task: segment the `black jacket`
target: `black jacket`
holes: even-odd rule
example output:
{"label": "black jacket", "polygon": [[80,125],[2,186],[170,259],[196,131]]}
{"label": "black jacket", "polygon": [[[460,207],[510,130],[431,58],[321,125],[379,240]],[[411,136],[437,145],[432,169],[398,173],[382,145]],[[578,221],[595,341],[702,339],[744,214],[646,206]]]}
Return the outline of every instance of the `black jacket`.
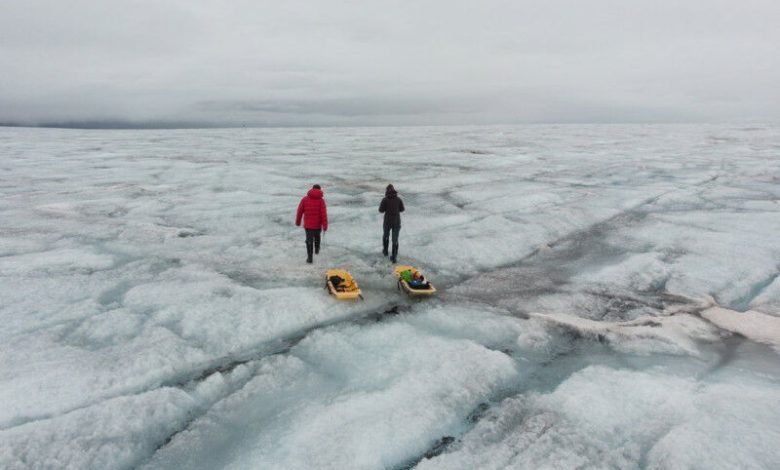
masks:
{"label": "black jacket", "polygon": [[404,205],[401,199],[397,196],[397,192],[394,190],[388,190],[385,196],[382,200],[379,207],[379,212],[384,214],[384,227],[396,227],[400,228],[401,222],[400,213],[404,211]]}

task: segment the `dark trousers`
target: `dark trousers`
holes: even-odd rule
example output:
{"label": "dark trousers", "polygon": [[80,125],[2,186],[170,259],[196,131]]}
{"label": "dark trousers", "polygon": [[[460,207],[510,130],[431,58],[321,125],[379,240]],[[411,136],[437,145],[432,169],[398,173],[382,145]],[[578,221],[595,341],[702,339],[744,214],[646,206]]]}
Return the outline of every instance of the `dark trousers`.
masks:
{"label": "dark trousers", "polygon": [[320,249],[321,229],[305,229],[306,235],[306,242],[307,254],[310,259],[313,252],[318,254]]}
{"label": "dark trousers", "polygon": [[388,252],[388,244],[392,233],[392,258],[394,262],[397,255],[398,249],[398,241],[400,226],[393,226],[385,225],[383,229],[383,252],[386,256]]}
{"label": "dark trousers", "polygon": [[392,232],[392,241],[394,245],[398,245],[398,239],[399,235],[400,227],[384,226],[383,235],[383,245],[386,247],[389,241],[391,232]]}

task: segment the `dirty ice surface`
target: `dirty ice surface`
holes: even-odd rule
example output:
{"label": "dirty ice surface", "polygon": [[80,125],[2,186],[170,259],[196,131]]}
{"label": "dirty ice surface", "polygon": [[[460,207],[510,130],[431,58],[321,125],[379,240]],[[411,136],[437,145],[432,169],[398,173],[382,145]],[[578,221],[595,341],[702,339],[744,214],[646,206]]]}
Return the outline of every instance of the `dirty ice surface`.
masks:
{"label": "dirty ice surface", "polygon": [[[458,469],[547,468],[780,468],[780,128],[732,126],[590,126],[571,126],[115,131],[0,129],[0,468]],[[387,183],[394,183],[405,203],[399,261],[421,267],[440,290],[437,297],[416,303],[396,291],[389,261],[381,256],[379,200]],[[303,230],[292,225],[298,200],[314,182],[323,184],[331,225],[313,265],[305,264]],[[349,268],[363,286],[365,302],[339,302],[323,290],[325,267]]]}

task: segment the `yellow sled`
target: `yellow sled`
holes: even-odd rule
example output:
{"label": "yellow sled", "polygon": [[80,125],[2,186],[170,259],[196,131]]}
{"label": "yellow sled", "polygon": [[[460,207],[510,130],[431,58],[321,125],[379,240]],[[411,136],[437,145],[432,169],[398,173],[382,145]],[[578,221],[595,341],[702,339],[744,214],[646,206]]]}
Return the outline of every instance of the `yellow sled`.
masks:
{"label": "yellow sled", "polygon": [[411,266],[395,266],[394,273],[398,280],[398,288],[399,290],[403,289],[408,295],[419,296],[429,296],[435,293],[436,291],[435,287],[429,282],[429,287],[424,289],[412,288],[401,276],[402,272],[409,270],[413,273],[418,271],[417,269]]}
{"label": "yellow sled", "polygon": [[[326,282],[326,287],[331,295],[333,295],[338,299],[346,300],[349,299],[363,299],[362,292],[357,283],[348,271],[339,269],[332,269],[325,272]],[[343,281],[335,283],[334,285],[335,277],[339,278]]]}

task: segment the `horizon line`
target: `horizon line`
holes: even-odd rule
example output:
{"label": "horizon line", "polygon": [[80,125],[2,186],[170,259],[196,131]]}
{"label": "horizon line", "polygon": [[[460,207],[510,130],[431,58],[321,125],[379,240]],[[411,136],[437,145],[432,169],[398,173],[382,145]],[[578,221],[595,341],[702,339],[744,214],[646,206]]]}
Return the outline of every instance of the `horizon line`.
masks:
{"label": "horizon line", "polygon": [[301,128],[393,128],[416,127],[470,127],[542,125],[690,125],[694,124],[705,125],[752,125],[775,126],[780,124],[769,120],[734,121],[660,120],[623,120],[619,121],[599,120],[577,121],[578,120],[480,123],[456,123],[404,124],[318,124],[308,123],[286,124],[264,124],[254,123],[248,124],[196,122],[186,121],[135,121],[113,120],[100,121],[88,120],[67,121],[34,123],[20,122],[0,122],[0,127],[11,128],[55,129],[72,130],[179,130],[224,129]]}

